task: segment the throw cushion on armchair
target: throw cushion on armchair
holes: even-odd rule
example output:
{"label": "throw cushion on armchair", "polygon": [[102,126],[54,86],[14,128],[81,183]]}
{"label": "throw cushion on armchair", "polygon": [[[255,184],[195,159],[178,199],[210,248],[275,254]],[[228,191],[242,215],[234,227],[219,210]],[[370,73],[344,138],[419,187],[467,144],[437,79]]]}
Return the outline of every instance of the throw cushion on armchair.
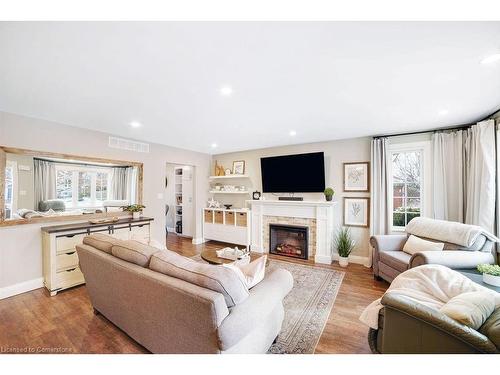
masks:
{"label": "throw cushion on armchair", "polygon": [[476,330],[479,329],[495,310],[495,300],[491,293],[477,291],[475,292],[469,292],[460,294],[450,299],[440,310],[443,313],[453,319],[463,324]]}
{"label": "throw cushion on armchair", "polygon": [[444,243],[434,242],[422,239],[414,235],[410,235],[403,248],[403,251],[411,255],[419,252],[426,251],[442,251],[444,247]]}

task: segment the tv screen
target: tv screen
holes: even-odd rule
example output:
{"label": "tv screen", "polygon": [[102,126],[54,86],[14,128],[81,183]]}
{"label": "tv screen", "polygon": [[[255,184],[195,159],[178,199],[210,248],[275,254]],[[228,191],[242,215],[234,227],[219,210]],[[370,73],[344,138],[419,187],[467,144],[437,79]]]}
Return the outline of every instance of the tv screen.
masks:
{"label": "tv screen", "polygon": [[325,179],[324,156],[323,152],[314,153],[300,154],[282,156],[261,158],[262,189],[264,193],[295,193],[318,192],[323,192],[325,188]]}

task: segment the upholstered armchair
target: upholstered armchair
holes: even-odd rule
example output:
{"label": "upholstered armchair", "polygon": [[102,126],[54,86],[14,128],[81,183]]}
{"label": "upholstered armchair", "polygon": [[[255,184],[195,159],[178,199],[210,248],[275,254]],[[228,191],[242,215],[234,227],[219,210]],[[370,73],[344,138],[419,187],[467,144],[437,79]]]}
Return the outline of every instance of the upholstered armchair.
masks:
{"label": "upholstered armchair", "polygon": [[[373,248],[373,270],[375,279],[383,279],[390,282],[398,275],[410,268],[416,267],[425,264],[438,264],[446,266],[452,269],[473,268],[482,263],[491,264],[496,264],[496,254],[494,243],[486,238],[484,235],[479,235],[475,241],[471,246],[466,247],[451,243],[445,242],[443,251],[424,251],[411,255],[402,251],[409,235],[405,234],[385,235],[379,235],[370,237],[370,243]],[[428,241],[441,242],[434,239],[424,238]]]}
{"label": "upholstered armchair", "polygon": [[461,353],[500,353],[500,308],[497,308],[478,330],[473,329],[461,324],[438,311],[417,302],[401,294],[393,293],[386,293],[381,301],[383,308],[379,311],[378,330],[370,328],[368,336],[369,345],[373,353],[406,354],[427,354],[438,353],[442,354]]}

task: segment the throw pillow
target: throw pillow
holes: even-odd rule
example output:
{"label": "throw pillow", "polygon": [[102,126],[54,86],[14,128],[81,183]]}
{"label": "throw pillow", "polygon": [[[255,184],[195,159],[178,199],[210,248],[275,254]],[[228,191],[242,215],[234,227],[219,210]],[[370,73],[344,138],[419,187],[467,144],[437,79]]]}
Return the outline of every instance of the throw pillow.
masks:
{"label": "throw pillow", "polygon": [[481,291],[469,292],[458,295],[448,301],[440,310],[444,314],[460,323],[477,330],[482,326],[484,322],[488,319],[495,309],[495,300],[492,293]]}
{"label": "throw pillow", "polygon": [[230,268],[237,274],[239,278],[243,280],[248,288],[248,290],[252,288],[263,280],[265,276],[265,271],[267,259],[267,255],[264,255],[247,264],[242,264],[236,262],[232,264],[224,264],[224,267]]}
{"label": "throw pillow", "polygon": [[411,255],[419,252],[426,251],[442,251],[444,247],[444,243],[440,243],[424,240],[414,235],[410,235],[403,248],[403,251]]}

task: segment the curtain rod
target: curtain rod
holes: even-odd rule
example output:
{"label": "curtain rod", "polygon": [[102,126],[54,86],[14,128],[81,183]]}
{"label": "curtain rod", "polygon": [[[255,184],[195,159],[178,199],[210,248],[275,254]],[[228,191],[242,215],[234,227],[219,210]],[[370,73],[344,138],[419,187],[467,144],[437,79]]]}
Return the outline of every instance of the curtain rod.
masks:
{"label": "curtain rod", "polygon": [[32,159],[50,162],[57,164],[66,164],[82,166],[102,167],[103,168],[128,168],[132,166],[113,165],[99,164],[85,163],[81,162],[63,161],[50,159],[46,158],[35,157]]}
{"label": "curtain rod", "polygon": [[[443,131],[458,130],[470,128],[473,124],[463,124],[459,125],[455,125],[448,127],[436,129],[420,131],[401,133],[392,134],[386,135],[373,136],[372,139],[387,138],[401,136],[415,135],[434,132]],[[500,112],[500,107],[498,109],[491,113],[485,117],[477,121],[478,122],[484,121],[492,118],[496,113]]]}

